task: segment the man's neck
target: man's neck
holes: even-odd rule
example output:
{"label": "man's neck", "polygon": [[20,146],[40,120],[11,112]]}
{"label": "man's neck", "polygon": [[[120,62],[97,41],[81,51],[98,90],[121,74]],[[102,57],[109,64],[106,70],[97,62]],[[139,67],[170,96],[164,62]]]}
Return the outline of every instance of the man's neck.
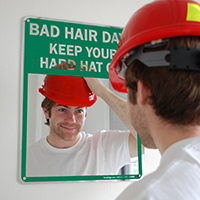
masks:
{"label": "man's neck", "polygon": [[71,141],[67,141],[54,134],[50,133],[49,134],[47,137],[47,142],[52,146],[56,148],[62,149],[67,148],[69,148],[73,146],[79,141],[80,137],[80,132],[75,139]]}
{"label": "man's neck", "polygon": [[167,148],[168,148],[175,143],[182,140],[194,137],[196,137],[200,136],[200,126],[198,125],[192,126],[178,125],[174,125],[170,124],[156,115],[153,109],[150,105],[147,105],[145,110],[145,114],[150,131],[156,146],[162,155]]}
{"label": "man's neck", "polygon": [[161,154],[163,154],[165,150],[175,143],[182,140],[194,137],[196,137],[200,136],[200,126],[176,126],[168,124],[160,123],[158,124],[156,130],[155,128],[153,133],[154,137],[154,140]]}

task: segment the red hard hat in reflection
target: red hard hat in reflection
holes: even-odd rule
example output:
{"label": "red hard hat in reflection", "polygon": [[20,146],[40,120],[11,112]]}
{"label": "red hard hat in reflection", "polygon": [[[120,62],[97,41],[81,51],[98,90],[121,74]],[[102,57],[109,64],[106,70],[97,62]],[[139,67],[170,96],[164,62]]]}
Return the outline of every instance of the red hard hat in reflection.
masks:
{"label": "red hard hat in reflection", "polygon": [[130,19],[122,32],[118,48],[118,50],[115,54],[112,60],[109,71],[109,77],[112,85],[115,90],[119,92],[127,92],[124,86],[124,80],[117,75],[120,70],[120,65],[121,59],[125,57],[132,50],[136,47],[149,42],[156,40],[173,37],[180,36],[200,36],[200,5],[194,1],[190,0],[157,0],[144,6],[132,15]]}
{"label": "red hard hat in reflection", "polygon": [[83,77],[64,76],[56,75],[47,75],[44,80],[44,84],[39,88],[39,92],[46,97],[50,99],[56,103],[61,105],[70,106],[85,107],[89,107],[91,106],[96,102],[97,98],[95,94],[91,91],[87,85],[87,84]]}

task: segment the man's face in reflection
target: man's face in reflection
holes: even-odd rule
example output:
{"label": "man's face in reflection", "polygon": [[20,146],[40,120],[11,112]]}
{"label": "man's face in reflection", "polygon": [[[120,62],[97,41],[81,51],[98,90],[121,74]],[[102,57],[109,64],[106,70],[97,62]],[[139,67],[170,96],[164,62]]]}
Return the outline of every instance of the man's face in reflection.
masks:
{"label": "man's face in reflection", "polygon": [[43,109],[46,119],[49,119],[50,132],[47,141],[53,146],[60,148],[69,147],[74,145],[78,140],[80,136],[79,133],[83,128],[84,127],[87,113],[87,111],[86,107],[66,106],[55,104],[51,109],[51,116],[43,107]]}

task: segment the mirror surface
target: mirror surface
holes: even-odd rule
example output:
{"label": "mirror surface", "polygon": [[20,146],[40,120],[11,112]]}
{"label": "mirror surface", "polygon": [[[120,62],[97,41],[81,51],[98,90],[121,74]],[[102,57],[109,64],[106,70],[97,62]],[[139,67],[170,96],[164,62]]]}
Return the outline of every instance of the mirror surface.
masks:
{"label": "mirror surface", "polygon": [[[43,157],[39,156],[39,161],[31,159],[35,159],[37,156],[37,152],[31,155],[28,150],[31,145],[40,143],[45,140],[49,133],[49,126],[45,125],[46,120],[43,111],[41,107],[41,103],[44,98],[37,90],[42,86],[45,75],[37,74],[28,74],[28,100],[27,135],[27,148],[26,171],[26,176],[28,177],[49,176],[47,177],[56,176],[86,176],[97,175],[123,175],[138,174],[138,157],[136,156],[131,159],[131,163],[128,164],[124,163],[122,167],[118,168],[118,167],[113,168],[107,173],[108,170],[102,170],[104,167],[102,163],[96,168],[101,168],[94,171],[90,165],[91,171],[86,169],[87,173],[80,173],[81,169],[85,167],[86,161],[82,162],[82,166],[78,165],[74,166],[73,170],[69,168],[70,163],[76,162],[76,155],[71,156],[66,158],[66,164],[63,163],[65,159],[60,159],[56,158],[57,162],[61,162],[61,165],[55,166],[59,163],[55,163],[54,156],[58,157],[60,153],[63,154],[62,150],[59,152],[53,150],[60,150],[53,147],[50,150],[52,155],[46,155]],[[92,107],[87,108],[87,115],[85,125],[83,128],[83,131],[92,135],[94,135],[102,130],[119,130],[123,131],[127,129],[111,109],[107,105],[100,97],[97,101]],[[44,154],[45,146],[37,146],[39,154]],[[108,79],[101,79],[105,86],[110,87]],[[110,162],[116,163],[115,156],[111,155]],[[98,159],[96,155],[93,158],[92,162],[87,160],[86,158],[87,162],[95,163],[95,159]],[[65,154],[70,154],[70,148],[68,148]],[[75,154],[78,154],[82,151],[75,150]],[[88,153],[86,150],[84,154],[88,158]],[[41,165],[45,165],[46,169],[39,167]],[[47,148],[51,145],[46,141],[45,145],[49,145]],[[54,163],[49,164],[49,158]],[[126,95],[121,95],[122,98],[126,98]],[[68,168],[68,170],[63,170],[63,167]],[[55,169],[60,166],[61,169],[57,170]],[[96,152],[100,153],[102,152],[97,150]],[[46,156],[46,163],[44,162],[45,158]],[[51,167],[51,170],[47,169]],[[114,137],[111,139],[115,139]],[[34,168],[34,170],[30,169]]]}
{"label": "mirror surface", "polygon": [[[142,174],[142,158],[141,143],[139,137],[137,139],[136,150],[137,154],[130,165],[126,165],[130,160],[128,145],[123,145],[119,137],[126,135],[123,139],[127,144],[129,133],[115,131],[114,133],[107,130],[125,130],[127,129],[110,109],[102,99],[98,98],[97,102],[91,107],[87,109],[87,115],[85,125],[82,130],[86,133],[81,134],[75,146],[69,148],[61,149],[49,144],[53,142],[47,141],[50,131],[49,127],[44,124],[46,120],[41,105],[44,98],[37,90],[42,84],[46,74],[102,78],[105,85],[109,88],[108,73],[111,61],[117,49],[122,29],[118,27],[106,26],[66,21],[41,18],[30,17],[23,20],[23,36],[22,55],[23,59],[22,66],[22,79],[21,86],[22,90],[21,113],[21,133],[22,137],[21,168],[21,179],[25,182],[67,181],[110,180],[119,180],[140,179]],[[63,153],[64,156],[69,155],[64,161],[61,159],[62,155],[52,157],[53,154],[68,151],[77,147],[73,154],[67,153]],[[81,149],[83,141],[87,141],[92,144],[85,147],[87,153]],[[37,151],[37,155],[31,154],[30,145]],[[47,156],[41,157],[46,154],[46,149],[51,149],[52,153]],[[37,141],[44,144],[46,148],[39,146]],[[90,140],[85,140],[84,137],[90,137]],[[34,173],[30,172],[30,168],[34,169]],[[95,162],[99,164],[93,166]],[[40,156],[40,160],[36,159]],[[50,119],[53,119],[52,115]]]}

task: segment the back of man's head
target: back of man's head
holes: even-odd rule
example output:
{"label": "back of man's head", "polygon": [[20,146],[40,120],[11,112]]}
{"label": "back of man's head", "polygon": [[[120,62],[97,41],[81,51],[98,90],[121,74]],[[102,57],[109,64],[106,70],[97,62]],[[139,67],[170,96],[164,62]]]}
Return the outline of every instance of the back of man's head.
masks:
{"label": "back of man's head", "polygon": [[[149,101],[158,116],[173,124],[200,124],[200,47],[200,4],[191,0],[155,0],[141,8],[133,14],[122,32],[119,44],[118,49],[110,65],[109,76],[111,83],[114,89],[119,92],[127,92],[126,88],[130,88],[129,96],[130,100],[134,105],[136,102],[135,94],[137,91],[137,81],[140,80],[144,82],[147,87],[149,87],[152,94],[149,99]],[[124,86],[124,79],[125,83],[126,87]]]}
{"label": "back of man's head", "polygon": [[[169,122],[173,124],[186,125],[193,124],[191,125],[200,124],[200,72],[193,71],[187,70],[170,70],[166,67],[148,67],[138,60],[136,60],[128,67],[127,71],[125,84],[130,90],[129,97],[131,102],[134,104],[136,103],[136,99],[135,95],[137,91],[137,81],[142,80],[145,84],[150,89],[152,94],[149,102],[154,109],[156,114],[160,117]],[[155,51],[166,50],[170,48],[184,47],[188,48],[188,51],[191,51],[191,48],[195,48],[199,49],[199,57],[200,55],[200,37],[188,36],[170,38],[168,42],[163,44],[159,47],[154,48],[146,48],[145,51]]]}

